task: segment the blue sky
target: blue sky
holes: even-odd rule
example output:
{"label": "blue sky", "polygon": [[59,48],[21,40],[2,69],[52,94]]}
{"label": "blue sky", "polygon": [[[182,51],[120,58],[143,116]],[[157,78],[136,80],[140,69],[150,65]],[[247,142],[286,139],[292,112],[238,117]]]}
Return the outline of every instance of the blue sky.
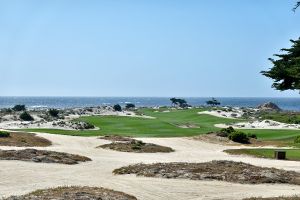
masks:
{"label": "blue sky", "polygon": [[297,39],[300,35],[300,10],[294,14],[291,10],[296,1],[292,0],[188,0],[87,0],[62,0],[28,1],[0,0],[0,73],[1,77],[0,96],[180,96],[267,97],[299,97],[299,92],[279,92],[270,87],[272,82],[258,72],[268,69],[271,65],[267,59],[284,47],[290,47],[289,39]]}

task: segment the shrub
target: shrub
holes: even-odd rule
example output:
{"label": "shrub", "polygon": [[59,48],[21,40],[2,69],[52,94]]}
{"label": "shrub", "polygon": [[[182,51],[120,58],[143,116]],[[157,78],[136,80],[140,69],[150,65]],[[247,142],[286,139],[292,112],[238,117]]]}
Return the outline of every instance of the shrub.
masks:
{"label": "shrub", "polygon": [[127,109],[131,109],[135,108],[135,105],[131,103],[127,103],[129,104],[126,104],[125,108]]}
{"label": "shrub", "polygon": [[217,136],[224,137],[228,137],[231,133],[235,132],[234,128],[231,126],[227,127],[229,128],[224,128],[220,130],[221,131],[217,133]]}
{"label": "shrub", "polygon": [[235,131],[229,135],[228,138],[233,141],[236,142],[245,144],[249,143],[249,139],[247,135],[244,133],[240,131]]}
{"label": "shrub", "polygon": [[0,138],[3,137],[9,137],[10,135],[10,133],[5,131],[0,131]]}
{"label": "shrub", "polygon": [[86,122],[83,124],[83,128],[86,129],[93,129],[96,127],[94,125],[87,122]]}
{"label": "shrub", "polygon": [[25,111],[26,109],[25,105],[15,105],[12,109],[12,110],[17,111]]}
{"label": "shrub", "polygon": [[257,135],[255,134],[249,133],[246,135],[250,138],[252,138],[257,139]]}
{"label": "shrub", "polygon": [[58,117],[59,111],[60,110],[54,109],[49,109],[48,113],[53,117]]}
{"label": "shrub", "polygon": [[122,109],[120,105],[118,104],[117,104],[113,106],[114,111],[120,111],[118,112],[122,111]]}
{"label": "shrub", "polygon": [[294,143],[300,143],[300,136],[298,136],[294,139]]}
{"label": "shrub", "polygon": [[25,121],[33,121],[34,119],[28,112],[24,111],[25,112],[21,113],[19,117],[21,117],[19,118]]}

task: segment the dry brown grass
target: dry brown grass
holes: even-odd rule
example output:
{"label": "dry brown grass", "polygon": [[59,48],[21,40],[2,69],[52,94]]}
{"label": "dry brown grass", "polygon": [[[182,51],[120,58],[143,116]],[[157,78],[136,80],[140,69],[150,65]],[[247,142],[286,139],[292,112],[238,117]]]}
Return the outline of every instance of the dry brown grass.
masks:
{"label": "dry brown grass", "polygon": [[38,190],[28,194],[20,196],[15,196],[9,197],[3,200],[58,200],[112,200],[137,200],[135,197],[124,193],[108,189],[95,187],[86,187],[88,186],[80,187],[76,186],[73,186],[69,187],[61,187],[49,189]]}
{"label": "dry brown grass", "polygon": [[300,185],[300,174],[292,171],[288,171],[271,168],[260,167],[240,162],[226,161],[210,161],[212,162],[198,163],[166,163],[144,164],[138,164],[132,165],[125,167],[120,168],[113,171],[114,174],[135,174],[138,176],[152,177],[169,178],[180,179],[203,180],[215,180],[239,183],[253,184],[272,183],[278,183],[295,184]]}
{"label": "dry brown grass", "polygon": [[27,147],[44,147],[49,146],[52,144],[51,141],[48,140],[44,138],[37,136],[36,135],[31,133],[15,132],[10,132],[10,136],[8,137],[0,137],[0,146],[8,146]]}
{"label": "dry brown grass", "polygon": [[52,151],[41,150],[31,149],[26,149],[22,150],[0,150],[0,160],[12,160],[29,161],[33,162],[50,163],[68,164],[69,165],[77,164],[81,162],[91,161],[91,159],[87,157],[78,155]]}
{"label": "dry brown grass", "polygon": [[100,148],[109,149],[117,151],[126,152],[145,153],[159,153],[157,152],[163,153],[167,153],[175,151],[172,148],[154,144],[150,143],[145,143],[139,140],[137,140],[131,139],[130,141],[122,142],[115,142],[108,144],[106,144],[99,146]]}

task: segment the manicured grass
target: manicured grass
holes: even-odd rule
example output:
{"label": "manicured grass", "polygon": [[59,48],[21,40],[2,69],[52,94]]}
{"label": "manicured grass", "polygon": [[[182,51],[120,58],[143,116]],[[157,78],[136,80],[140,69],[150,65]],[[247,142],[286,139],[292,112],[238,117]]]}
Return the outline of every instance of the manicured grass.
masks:
{"label": "manicured grass", "polygon": [[[100,130],[71,131],[65,130],[43,129],[25,129],[25,131],[42,132],[61,134],[84,136],[90,136],[114,134],[127,136],[142,137],[169,137],[188,136],[192,136],[219,130],[219,128],[214,127],[214,124],[221,123],[231,123],[239,120],[220,118],[209,115],[202,115],[198,114],[203,109],[176,110],[172,110],[169,112],[156,112],[152,109],[143,109],[138,112],[155,117],[155,119],[151,119],[135,117],[107,116],[94,116],[82,117],[77,120],[82,121],[86,121],[100,128]],[[201,128],[179,128],[178,125],[182,125],[184,124],[192,124]]]}
{"label": "manicured grass", "polygon": [[[82,121],[86,121],[100,128],[100,130],[70,131],[65,130],[43,129],[24,129],[24,131],[42,132],[60,134],[82,136],[87,136],[108,135],[113,134],[126,136],[143,137],[173,137],[192,136],[214,131],[221,130],[213,125],[217,124],[237,122],[243,120],[221,118],[209,115],[199,114],[197,113],[205,109],[171,110],[168,112],[162,112],[169,109],[164,108],[158,111],[150,108],[148,109],[140,109],[138,113],[154,117],[156,119],[150,119],[134,117],[108,116],[94,116],[82,117],[77,120]],[[288,143],[292,142],[295,136],[300,135],[300,131],[296,130],[243,130],[243,132],[256,134],[260,140],[284,140]],[[185,124],[192,124],[201,128],[179,128],[178,125],[183,125]]]}
{"label": "manicured grass", "polygon": [[[226,153],[237,155],[248,155],[256,157],[274,159],[274,149],[228,149],[230,150],[225,150]],[[286,151],[287,160],[293,160],[300,161],[300,149],[288,149],[284,150]]]}

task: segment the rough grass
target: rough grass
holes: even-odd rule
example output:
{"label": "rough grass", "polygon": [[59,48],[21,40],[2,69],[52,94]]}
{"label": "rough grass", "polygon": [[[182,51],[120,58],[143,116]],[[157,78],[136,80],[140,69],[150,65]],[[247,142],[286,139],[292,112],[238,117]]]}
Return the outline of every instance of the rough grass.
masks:
{"label": "rough grass", "polygon": [[228,161],[210,161],[212,162],[198,163],[184,163],[180,162],[174,163],[165,163],[143,164],[139,164],[131,165],[114,170],[113,173],[121,175],[126,174],[135,174],[139,176],[162,178],[180,179],[201,180],[216,180],[223,181],[246,184],[280,183],[293,184],[300,185],[300,174],[292,171],[288,171],[272,168],[260,167],[240,162]]}
{"label": "rough grass", "polygon": [[174,151],[172,148],[164,146],[154,144],[150,143],[145,143],[139,140],[130,139],[132,140],[124,142],[114,142],[109,144],[105,144],[98,147],[102,148],[107,149],[124,152],[144,153],[169,153]]}
{"label": "rough grass", "polygon": [[10,132],[10,133],[9,137],[0,137],[0,146],[8,146],[27,147],[43,147],[50,146],[52,142],[44,138],[37,136],[36,135],[31,133],[15,132]]}
{"label": "rough grass", "polygon": [[[277,149],[267,149],[263,148],[257,149],[250,149],[246,148],[248,149],[229,149],[224,151],[224,152],[235,155],[246,155],[263,158],[275,159],[274,156],[274,151]],[[300,149],[285,149],[286,153],[286,157],[288,161],[289,160],[300,161]]]}
{"label": "rough grass", "polygon": [[76,186],[72,186],[70,187],[60,187],[49,189],[38,190],[25,195],[19,196],[14,196],[3,199],[6,200],[52,200],[57,199],[72,200],[76,199],[77,200],[94,200],[98,199],[109,200],[135,200],[137,199],[133,196],[120,192],[108,189],[96,187],[88,187],[86,186],[82,187]]}
{"label": "rough grass", "polygon": [[44,163],[55,163],[72,165],[81,162],[91,161],[91,159],[87,157],[74,154],[59,152],[43,150],[29,149],[26,149],[22,150],[0,150],[0,160],[16,160],[33,162]]}

